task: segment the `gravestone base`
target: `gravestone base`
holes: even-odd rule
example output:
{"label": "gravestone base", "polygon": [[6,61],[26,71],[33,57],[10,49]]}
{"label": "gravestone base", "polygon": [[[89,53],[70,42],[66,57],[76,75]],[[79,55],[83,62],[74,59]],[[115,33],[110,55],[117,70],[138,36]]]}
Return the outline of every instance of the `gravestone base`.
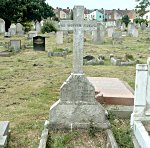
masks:
{"label": "gravestone base", "polygon": [[49,128],[56,129],[72,129],[81,128],[85,129],[90,127],[91,123],[94,127],[98,128],[102,128],[105,129],[109,127],[109,124],[105,116],[105,111],[101,105],[96,101],[95,96],[95,90],[93,86],[88,80],[85,76],[84,74],[71,74],[67,80],[62,86],[61,89],[61,95],[60,100],[57,101],[50,109],[50,115],[49,122],[50,120]]}

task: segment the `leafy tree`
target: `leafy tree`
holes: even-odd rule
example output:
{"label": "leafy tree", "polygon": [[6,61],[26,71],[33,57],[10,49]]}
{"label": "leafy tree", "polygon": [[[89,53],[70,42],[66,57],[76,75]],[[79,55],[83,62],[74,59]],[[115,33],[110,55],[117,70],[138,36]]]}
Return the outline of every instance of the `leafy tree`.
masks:
{"label": "leafy tree", "polygon": [[124,15],[126,16],[123,16],[121,21],[123,22],[121,23],[125,23],[126,27],[127,27],[130,21],[130,19],[128,15]]}
{"label": "leafy tree", "polygon": [[15,22],[19,22],[23,24],[23,23],[32,21],[36,21],[36,20],[40,21],[44,18],[51,17],[55,16],[53,10],[53,8],[46,3],[46,0],[0,0],[0,18],[2,18],[4,19],[6,23]]}
{"label": "leafy tree", "polygon": [[136,6],[137,9],[137,13],[140,15],[138,16],[143,16],[145,14],[146,10],[147,7],[150,6],[150,0],[135,0],[140,3]]}

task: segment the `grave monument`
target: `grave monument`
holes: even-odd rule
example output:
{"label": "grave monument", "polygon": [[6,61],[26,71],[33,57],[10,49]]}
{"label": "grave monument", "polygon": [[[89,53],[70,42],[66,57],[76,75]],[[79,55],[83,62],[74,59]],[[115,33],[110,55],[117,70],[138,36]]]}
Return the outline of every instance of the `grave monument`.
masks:
{"label": "grave monument", "polygon": [[75,6],[74,9],[74,20],[72,21],[61,21],[60,24],[60,28],[63,30],[73,30],[74,32],[73,49],[73,72],[69,77],[63,84],[61,87],[60,98],[56,103],[51,106],[50,111],[49,124],[49,128],[63,129],[65,128],[69,129],[76,128],[88,128],[91,124],[92,123],[95,127],[100,128],[108,128],[108,123],[105,116],[105,112],[102,106],[96,101],[95,96],[95,90],[93,85],[88,80],[83,72],[83,57],[84,35],[84,31],[87,30],[91,31],[97,29],[97,25],[96,21],[84,21],[84,7],[82,6]]}

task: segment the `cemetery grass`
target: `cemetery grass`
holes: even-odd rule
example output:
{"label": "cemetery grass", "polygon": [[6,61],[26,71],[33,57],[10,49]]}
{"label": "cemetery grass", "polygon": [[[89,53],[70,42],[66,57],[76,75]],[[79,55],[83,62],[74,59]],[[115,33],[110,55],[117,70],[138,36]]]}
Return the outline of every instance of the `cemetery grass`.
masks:
{"label": "cemetery grass", "polygon": [[[10,57],[0,57],[0,121],[10,121],[11,135],[9,141],[8,147],[13,148],[32,148],[37,147],[39,142],[44,123],[49,117],[49,109],[51,105],[59,99],[60,87],[63,83],[68,77],[72,71],[72,53],[70,53],[65,60],[63,57],[48,57],[46,52],[36,52],[31,49],[25,49],[19,53]],[[134,58],[139,59],[141,63],[146,63],[147,58],[149,55],[148,49],[150,45],[150,43],[145,40],[149,34],[143,36],[142,33],[138,39],[134,39],[130,37],[125,38],[122,45],[116,45],[112,46],[110,38],[105,40],[104,44],[100,45],[95,45],[91,44],[91,39],[86,35],[87,40],[84,47],[84,55],[91,55],[98,56],[98,54],[102,54],[106,57],[105,65],[101,66],[84,66],[84,71],[86,76],[97,77],[115,77],[127,82],[134,90],[135,76],[135,65],[133,66],[122,67],[110,65],[109,60],[109,54],[113,53],[114,55],[118,56],[123,57],[125,53],[131,54]],[[67,42],[69,37],[68,35],[65,40],[63,45],[56,45],[54,37],[46,38],[46,51],[52,51],[57,48],[63,48],[67,47],[72,51],[72,42],[70,43]],[[24,44],[32,44],[25,38],[21,38]],[[8,42],[9,39],[5,39],[0,35],[0,42]],[[6,49],[0,46],[0,51],[4,50]],[[130,126],[128,121],[127,127],[127,129]]]}

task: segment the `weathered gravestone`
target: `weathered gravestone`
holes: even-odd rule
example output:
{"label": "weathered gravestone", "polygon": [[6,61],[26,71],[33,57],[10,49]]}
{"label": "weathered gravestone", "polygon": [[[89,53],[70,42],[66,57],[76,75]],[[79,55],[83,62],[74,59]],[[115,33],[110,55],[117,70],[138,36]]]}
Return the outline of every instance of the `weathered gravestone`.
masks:
{"label": "weathered gravestone", "polygon": [[63,31],[57,31],[56,34],[56,43],[59,44],[63,44]]}
{"label": "weathered gravestone", "polygon": [[107,27],[108,37],[112,37],[112,35],[114,32],[114,27],[109,27],[108,29]]}
{"label": "weathered gravestone", "polygon": [[45,37],[39,36],[35,36],[37,37],[33,37],[33,49],[37,51],[45,51]]}
{"label": "weathered gravestone", "polygon": [[146,23],[142,22],[144,23],[141,23],[141,30],[145,31],[146,29]]}
{"label": "weathered gravestone", "polygon": [[28,39],[33,39],[33,37],[36,37],[38,33],[36,32],[38,31],[29,31],[28,34]]}
{"label": "weathered gravestone", "polygon": [[114,32],[112,35],[112,39],[113,45],[116,43],[117,43],[121,44],[122,42],[122,32],[116,31],[118,32]]}
{"label": "weathered gravestone", "polygon": [[128,26],[128,34],[132,36],[133,30],[134,28],[135,30],[135,26],[134,23],[129,23]]}
{"label": "weathered gravestone", "polygon": [[97,30],[96,31],[92,31],[92,41],[94,44],[98,44],[97,45],[102,43],[104,39],[104,36],[103,31],[101,26],[103,26],[99,23],[97,23]]}
{"label": "weathered gravestone", "polygon": [[41,32],[41,24],[37,21],[35,25],[35,28],[38,33]]}
{"label": "weathered gravestone", "polygon": [[61,21],[60,26],[62,30],[73,30],[74,32],[73,53],[73,72],[66,81],[61,87],[60,100],[55,103],[50,109],[50,116],[49,120],[50,124],[49,127],[52,128],[59,128],[57,129],[66,128],[68,129],[73,128],[88,128],[91,124],[92,123],[94,127],[103,128],[107,128],[108,124],[105,118],[105,112],[103,108],[95,99],[95,90],[93,86],[88,80],[85,76],[83,72],[83,57],[84,35],[84,30],[96,30],[97,26],[96,22],[94,21],[84,21],[84,7],[82,6],[75,6],[73,12],[74,10],[74,20],[72,21]]}
{"label": "weathered gravestone", "polygon": [[15,24],[11,24],[10,29],[9,27],[9,31],[11,35],[11,36],[16,35],[16,25]]}
{"label": "weathered gravestone", "polygon": [[5,33],[5,21],[2,19],[0,19],[0,34],[3,33]]}
{"label": "weathered gravestone", "polygon": [[16,31],[17,35],[24,35],[23,27],[22,24],[18,23],[16,25]]}
{"label": "weathered gravestone", "polygon": [[11,51],[15,51],[16,52],[20,50],[21,48],[21,40],[10,40],[10,43],[9,48],[13,50]]}

